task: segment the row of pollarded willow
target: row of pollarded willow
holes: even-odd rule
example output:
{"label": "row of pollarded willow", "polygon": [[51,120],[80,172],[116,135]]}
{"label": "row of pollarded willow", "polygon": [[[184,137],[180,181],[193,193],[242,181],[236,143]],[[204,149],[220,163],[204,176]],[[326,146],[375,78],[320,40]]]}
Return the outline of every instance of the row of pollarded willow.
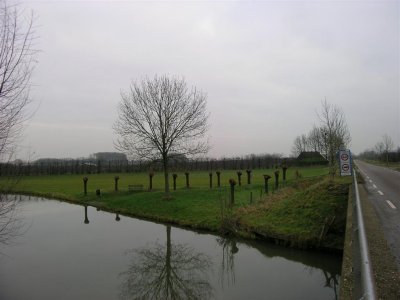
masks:
{"label": "row of pollarded willow", "polygon": [[[279,183],[279,176],[280,172],[277,168],[274,172],[275,184],[275,189],[278,189]],[[83,187],[84,195],[87,195],[87,190],[89,178],[85,176],[82,178],[83,182]],[[149,172],[148,176],[149,180],[149,191],[153,190],[153,182],[154,172]],[[268,193],[268,180],[273,177],[267,174],[263,175],[264,180],[265,192]],[[117,192],[119,191],[119,184],[120,176],[116,175],[118,176],[114,176],[114,191]],[[173,189],[176,191],[178,174],[173,172],[172,176],[173,180]],[[190,188],[190,173],[185,171],[186,188]],[[247,184],[251,186],[252,170],[246,170],[247,176]],[[217,187],[221,187],[221,172],[216,170],[217,180]],[[209,174],[209,185],[210,189],[213,188],[213,174],[211,171]],[[282,166],[283,174],[283,185],[286,181],[286,172],[288,168],[286,166]],[[241,178],[242,172],[238,170],[236,173],[238,178],[239,186],[241,186]],[[236,186],[236,180],[230,178],[228,182],[230,185],[233,181]],[[96,193],[100,193],[99,190],[96,190]],[[142,185],[139,186],[143,187]]]}

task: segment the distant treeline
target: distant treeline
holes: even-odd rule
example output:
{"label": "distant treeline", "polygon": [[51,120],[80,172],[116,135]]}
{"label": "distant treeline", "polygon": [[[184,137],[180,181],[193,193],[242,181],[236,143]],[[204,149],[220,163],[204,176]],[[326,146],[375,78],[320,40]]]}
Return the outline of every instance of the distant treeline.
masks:
{"label": "distant treeline", "polygon": [[391,151],[387,153],[383,151],[371,150],[367,150],[356,156],[359,158],[369,160],[374,160],[386,162],[386,160],[389,162],[400,162],[400,147],[395,151]]}
{"label": "distant treeline", "polygon": [[[0,163],[0,176],[19,175],[27,176],[34,175],[51,175],[74,174],[116,173],[149,172],[156,172],[162,170],[162,165],[160,161],[111,160],[110,161],[87,159],[66,160],[58,159],[48,159],[46,160],[40,160],[30,163],[18,161],[18,162]],[[226,170],[230,169],[235,170],[260,169],[280,167],[284,161],[288,166],[297,165],[296,159],[292,158],[284,158],[280,155],[271,155],[255,156],[244,157],[246,158],[198,159],[188,159],[179,157],[179,159],[170,158],[169,168],[171,172],[180,171],[205,171]]]}

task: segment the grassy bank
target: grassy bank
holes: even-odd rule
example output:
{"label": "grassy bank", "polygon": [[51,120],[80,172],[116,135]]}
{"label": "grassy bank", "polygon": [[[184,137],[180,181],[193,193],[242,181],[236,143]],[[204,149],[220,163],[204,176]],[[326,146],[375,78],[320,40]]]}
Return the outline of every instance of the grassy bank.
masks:
{"label": "grassy bank", "polygon": [[[192,228],[226,232],[254,238],[272,239],[283,244],[304,248],[313,247],[340,248],[344,229],[344,220],[347,197],[347,181],[343,180],[330,181],[326,178],[327,168],[315,167],[314,168],[288,169],[286,186],[272,192],[274,179],[270,180],[268,195],[263,192],[264,183],[263,174],[273,175],[273,170],[255,170],[252,174],[252,183],[248,186],[246,172],[242,176],[242,186],[235,186],[235,203],[231,209],[228,204],[230,193],[227,182],[229,178],[237,178],[236,171],[221,171],[221,188],[216,188],[217,182],[215,172],[213,176],[213,188],[209,189],[209,179],[208,172],[190,172],[190,189],[186,188],[185,175],[178,173],[177,190],[172,192],[173,200],[163,201],[163,177],[161,173],[155,174],[153,181],[153,190],[148,192],[148,174],[119,174],[119,192],[114,191],[114,174],[96,174],[88,175],[88,196],[83,195],[82,175],[68,175],[29,177],[21,178],[14,187],[13,192],[55,198],[93,206],[106,210],[143,218],[170,223]],[[128,184],[142,184],[146,187],[144,192],[128,192]],[[100,198],[94,193],[99,188],[102,192]],[[300,172],[301,178],[296,178],[296,171]]]}
{"label": "grassy bank", "polygon": [[265,198],[255,206],[239,209],[241,227],[248,231],[276,241],[282,244],[303,248],[317,248],[342,249],[343,245],[348,194],[348,187],[351,181],[349,178],[345,179],[339,178],[333,181],[326,178],[321,180],[305,180],[298,182],[298,184],[286,189],[281,192],[270,197]]}

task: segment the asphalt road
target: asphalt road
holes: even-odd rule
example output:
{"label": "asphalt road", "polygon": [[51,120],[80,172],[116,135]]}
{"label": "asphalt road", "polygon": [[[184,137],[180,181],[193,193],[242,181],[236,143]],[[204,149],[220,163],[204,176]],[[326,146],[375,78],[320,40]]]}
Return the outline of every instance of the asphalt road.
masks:
{"label": "asphalt road", "polygon": [[400,271],[400,172],[395,171],[390,169],[373,165],[360,161],[355,162],[362,174],[365,180],[365,187],[368,193],[368,197],[375,209],[382,227],[386,239],[391,251],[395,258]]}

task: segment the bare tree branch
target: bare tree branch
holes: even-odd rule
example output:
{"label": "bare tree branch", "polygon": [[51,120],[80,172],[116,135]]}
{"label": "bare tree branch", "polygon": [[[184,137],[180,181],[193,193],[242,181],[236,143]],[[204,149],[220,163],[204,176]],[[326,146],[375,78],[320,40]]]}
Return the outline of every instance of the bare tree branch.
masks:
{"label": "bare tree branch", "polygon": [[[16,143],[22,128],[22,124],[27,118],[24,113],[26,106],[30,103],[29,93],[31,76],[35,63],[35,56],[36,52],[34,46],[35,35],[33,29],[33,16],[27,19],[23,18],[20,13],[20,5],[8,5],[6,0],[0,0],[0,160],[9,160],[15,149]],[[6,243],[13,236],[18,233],[20,224],[15,214],[18,201],[17,199],[6,195],[11,189],[15,181],[13,180],[4,184],[0,188],[0,243]]]}
{"label": "bare tree branch", "polygon": [[325,156],[329,163],[331,169],[330,171],[332,175],[335,173],[336,153],[340,148],[347,147],[351,140],[350,134],[348,130],[344,113],[339,107],[328,103],[325,99],[322,103],[321,111],[317,113],[320,123],[319,127],[314,125],[310,132],[306,135],[304,134],[295,138],[292,148],[292,153],[297,156],[304,151],[316,151]]}
{"label": "bare tree branch", "polygon": [[386,164],[388,165],[389,163],[389,152],[393,149],[394,145],[393,141],[389,135],[386,134],[382,136],[382,141],[379,143],[377,144],[380,144],[382,148],[382,151],[385,155]]}
{"label": "bare tree branch", "polygon": [[114,125],[114,131],[118,134],[119,138],[116,143],[116,147],[120,150],[141,158],[154,159],[161,159],[163,163],[165,182],[165,193],[169,194],[168,167],[168,161],[171,154],[194,155],[206,153],[208,149],[208,143],[205,139],[207,128],[208,115],[206,111],[206,95],[194,88],[189,89],[184,79],[180,79],[164,75],[160,77],[156,76],[152,79],[146,78],[138,82],[132,82],[129,93],[121,93],[121,102],[119,106],[119,116]]}
{"label": "bare tree branch", "polygon": [[33,48],[33,43],[35,39],[33,28],[33,17],[27,20],[22,19],[18,11],[18,5],[8,6],[6,1],[0,1],[0,158],[7,157],[12,150],[21,129],[22,122],[26,120],[24,113],[24,109],[30,101],[29,95],[30,81],[31,76],[35,62],[35,55],[36,51]]}
{"label": "bare tree branch", "polygon": [[318,114],[321,124],[321,129],[324,142],[328,159],[332,168],[335,164],[336,161],[335,156],[336,152],[342,147],[347,147],[351,140],[346,121],[345,116],[341,108],[338,107],[329,103],[325,99],[322,103],[322,107],[320,113]]}

